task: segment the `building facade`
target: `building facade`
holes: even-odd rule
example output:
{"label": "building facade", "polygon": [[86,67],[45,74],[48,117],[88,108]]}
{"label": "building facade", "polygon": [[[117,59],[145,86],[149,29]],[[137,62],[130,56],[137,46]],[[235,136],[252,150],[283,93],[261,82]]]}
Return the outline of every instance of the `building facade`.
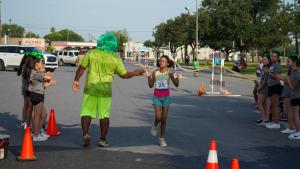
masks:
{"label": "building facade", "polygon": [[46,47],[46,44],[45,39],[39,38],[2,38],[1,40],[1,44],[12,45],[21,45],[30,46],[34,46],[40,49],[40,50],[45,51]]}

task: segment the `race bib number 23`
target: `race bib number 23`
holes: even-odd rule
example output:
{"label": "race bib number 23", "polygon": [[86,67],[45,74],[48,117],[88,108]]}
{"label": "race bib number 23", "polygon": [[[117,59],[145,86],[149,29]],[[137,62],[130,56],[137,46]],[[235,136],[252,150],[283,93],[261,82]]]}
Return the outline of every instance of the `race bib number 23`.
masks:
{"label": "race bib number 23", "polygon": [[162,81],[157,81],[156,84],[155,88],[158,89],[168,89],[168,84],[167,80],[160,80]]}

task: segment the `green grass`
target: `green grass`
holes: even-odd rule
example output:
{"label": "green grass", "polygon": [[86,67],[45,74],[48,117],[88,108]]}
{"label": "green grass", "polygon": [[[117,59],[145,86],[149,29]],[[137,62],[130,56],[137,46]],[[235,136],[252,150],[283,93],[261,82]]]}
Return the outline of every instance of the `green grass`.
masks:
{"label": "green grass", "polygon": [[[258,63],[259,65],[259,62],[248,62],[247,64],[247,68],[241,72],[239,73],[247,75],[251,75],[255,76],[256,74],[256,67]],[[282,65],[282,74],[286,74],[287,72],[287,66],[285,63],[280,65]],[[234,63],[235,62],[225,62],[225,66],[226,68],[230,68],[231,69]]]}
{"label": "green grass", "polygon": [[[247,64],[247,68],[241,72],[238,73],[251,76],[256,76],[256,67],[259,62],[248,62]],[[233,61],[226,61],[225,63],[225,67],[229,69],[232,69],[232,67],[234,63]],[[285,62],[281,64],[282,66],[282,73],[284,76],[287,72],[287,66]],[[206,66],[206,61],[204,60],[199,60],[200,69],[201,68],[202,68]],[[211,63],[213,62],[209,61],[208,60],[208,64],[206,68],[211,68]],[[178,63],[181,65],[185,65],[185,64],[181,62],[182,63]],[[188,66],[192,66],[191,62]]]}

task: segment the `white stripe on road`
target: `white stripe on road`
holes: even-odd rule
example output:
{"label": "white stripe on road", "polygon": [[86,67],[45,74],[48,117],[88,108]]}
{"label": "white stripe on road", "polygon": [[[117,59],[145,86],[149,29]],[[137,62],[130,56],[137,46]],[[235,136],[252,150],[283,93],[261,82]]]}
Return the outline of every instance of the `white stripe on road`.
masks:
{"label": "white stripe on road", "polygon": [[[197,156],[200,154],[193,153],[193,152],[180,149],[168,146],[169,147],[163,148],[162,148],[158,145],[143,145],[141,146],[135,146],[119,147],[115,147],[103,148],[110,151],[129,152],[136,153],[149,154],[153,154],[176,155],[181,155],[186,157]],[[103,149],[102,147],[101,149]]]}

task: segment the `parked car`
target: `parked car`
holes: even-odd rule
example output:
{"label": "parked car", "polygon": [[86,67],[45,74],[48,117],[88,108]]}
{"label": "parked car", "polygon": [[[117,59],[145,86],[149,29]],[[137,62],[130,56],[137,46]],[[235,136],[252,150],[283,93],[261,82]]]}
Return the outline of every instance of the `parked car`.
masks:
{"label": "parked car", "polygon": [[59,53],[60,52],[55,50],[52,54],[56,56],[58,56]]}
{"label": "parked car", "polygon": [[5,68],[14,68],[15,70],[18,69],[18,68],[23,57],[25,51],[32,50],[39,50],[39,49],[33,46],[14,45],[0,45],[0,71],[3,71],[7,69]]}
{"label": "parked car", "polygon": [[56,70],[54,69],[58,68],[58,60],[56,56],[52,54],[46,53],[44,53],[45,62],[45,66],[46,70]]}
{"label": "parked car", "polygon": [[78,65],[79,61],[79,54],[80,52],[76,50],[66,50],[58,52],[58,59],[59,65],[71,64],[72,65]]}

